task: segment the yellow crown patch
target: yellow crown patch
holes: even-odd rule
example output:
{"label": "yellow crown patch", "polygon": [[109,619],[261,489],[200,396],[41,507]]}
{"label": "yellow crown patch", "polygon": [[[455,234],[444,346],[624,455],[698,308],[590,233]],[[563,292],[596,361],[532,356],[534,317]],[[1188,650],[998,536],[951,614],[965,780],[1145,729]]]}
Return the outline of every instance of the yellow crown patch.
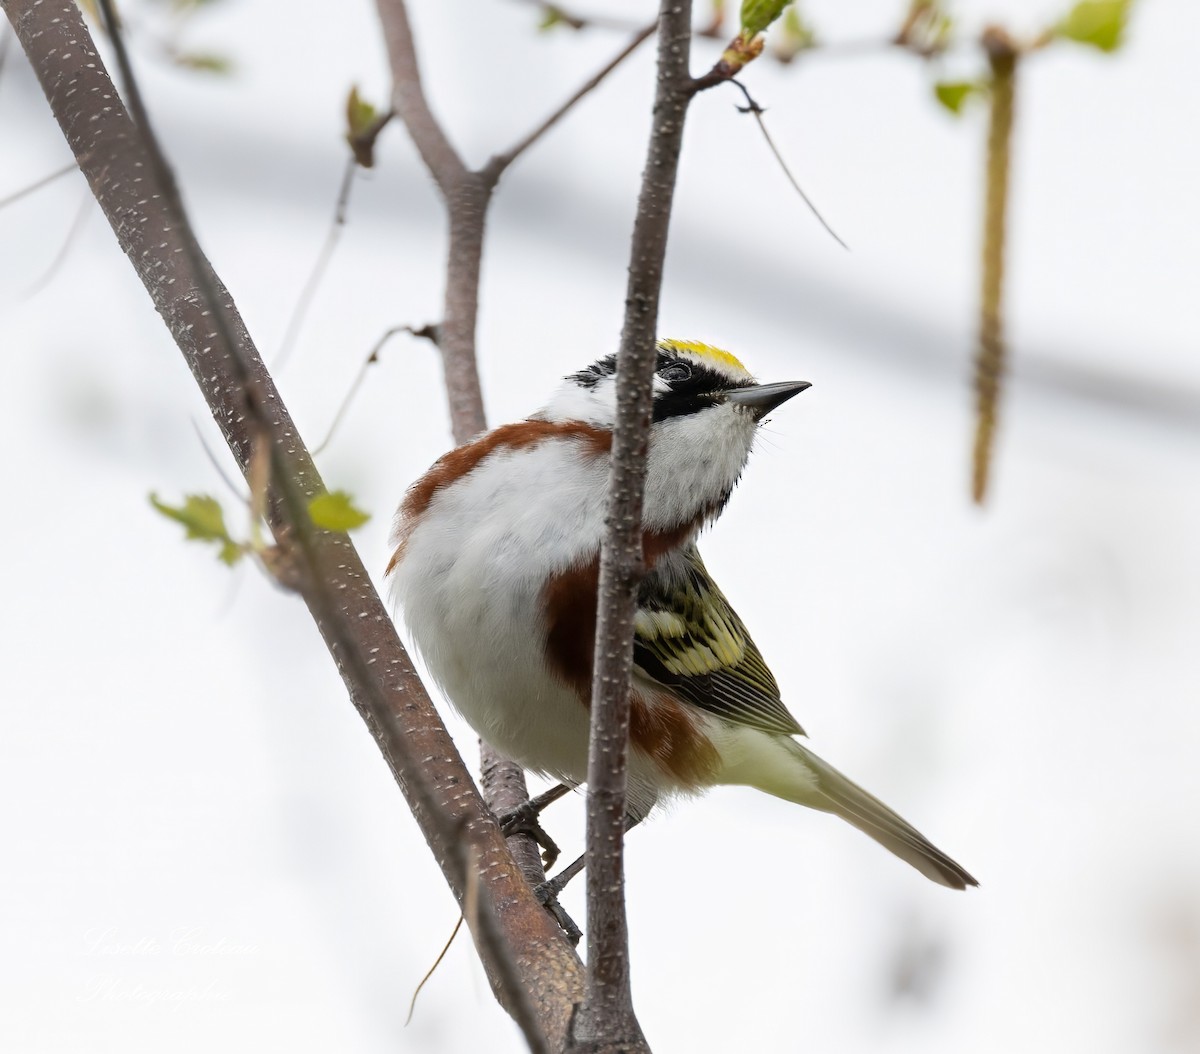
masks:
{"label": "yellow crown patch", "polygon": [[731,353],[722,349],[696,341],[671,339],[664,338],[658,341],[658,347],[662,350],[679,354],[689,355],[709,364],[750,378],[749,372],[742,362]]}

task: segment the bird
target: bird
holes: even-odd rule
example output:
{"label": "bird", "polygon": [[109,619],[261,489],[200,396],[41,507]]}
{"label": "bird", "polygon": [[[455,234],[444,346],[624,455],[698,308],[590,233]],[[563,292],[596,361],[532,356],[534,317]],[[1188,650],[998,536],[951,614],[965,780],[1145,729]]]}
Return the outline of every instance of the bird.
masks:
{"label": "bird", "polygon": [[[589,710],[600,556],[616,408],[617,357],[611,354],[564,378],[545,406],[526,419],[494,428],[444,455],[408,489],[394,519],[387,572],[411,639],[448,700],[486,742],[524,767],[575,788],[586,782]],[[844,819],[936,883],[960,890],[978,882],[903,818],[799,742],[805,732],[783,702],[778,684],[742,621],[709,573],[697,548],[697,536],[721,515],[744,469],[765,416],[810,386],[808,382],[759,383],[733,353],[694,340],[662,339],[657,341],[642,526],[645,575],[637,591],[628,767],[627,822],[636,825],[662,800],[722,785],[743,785]]]}

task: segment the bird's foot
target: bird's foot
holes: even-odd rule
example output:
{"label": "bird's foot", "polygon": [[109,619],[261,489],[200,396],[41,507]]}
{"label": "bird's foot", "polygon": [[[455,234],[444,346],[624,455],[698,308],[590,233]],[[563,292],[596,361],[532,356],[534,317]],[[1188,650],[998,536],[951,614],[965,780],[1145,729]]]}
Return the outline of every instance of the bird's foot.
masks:
{"label": "bird's foot", "polygon": [[502,833],[506,838],[521,834],[528,835],[541,849],[544,868],[548,870],[558,859],[560,851],[557,845],[540,824],[539,813],[543,806],[539,806],[536,800],[531,800],[496,816]]}
{"label": "bird's foot", "polygon": [[546,882],[536,887],[533,892],[535,896],[546,910],[558,924],[573,947],[577,946],[582,938],[583,934],[581,930],[562,907],[557,898],[557,893],[552,882]]}
{"label": "bird's foot", "polygon": [[566,886],[584,867],[586,857],[580,856],[551,879],[534,888],[534,895],[558,923],[574,947],[582,937],[582,932],[560,905],[557,898]]}
{"label": "bird's foot", "polygon": [[535,894],[545,904],[547,899],[555,899],[560,895],[570,881],[574,878],[583,870],[586,860],[586,856],[582,855],[565,867],[555,876],[535,889]]}
{"label": "bird's foot", "polygon": [[[558,859],[561,852],[539,822],[539,815],[543,809],[566,794],[571,788],[564,784],[560,784],[496,817],[506,838],[516,834],[526,834],[541,847],[544,866],[548,871]],[[557,898],[568,883],[584,866],[585,858],[581,856],[552,879],[534,887],[534,895],[557,923],[573,946],[577,946],[583,935],[582,931],[561,906]]]}

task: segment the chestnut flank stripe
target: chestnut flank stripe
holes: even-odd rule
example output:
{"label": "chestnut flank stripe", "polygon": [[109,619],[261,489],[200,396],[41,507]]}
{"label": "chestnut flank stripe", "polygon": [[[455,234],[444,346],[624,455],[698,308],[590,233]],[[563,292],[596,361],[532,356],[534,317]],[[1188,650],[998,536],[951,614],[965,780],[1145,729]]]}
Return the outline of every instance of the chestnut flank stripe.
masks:
{"label": "chestnut flank stripe", "polygon": [[[546,659],[562,680],[574,690],[582,705],[590,707],[590,701],[598,589],[599,554],[595,553],[589,561],[552,576],[541,593],[547,626]],[[701,730],[693,708],[664,690],[648,698],[635,689],[631,697],[630,742],[688,787],[710,783],[719,763],[715,748]],[[700,524],[694,522],[667,532],[647,531],[643,533],[644,557],[648,571],[663,554],[685,542]]]}

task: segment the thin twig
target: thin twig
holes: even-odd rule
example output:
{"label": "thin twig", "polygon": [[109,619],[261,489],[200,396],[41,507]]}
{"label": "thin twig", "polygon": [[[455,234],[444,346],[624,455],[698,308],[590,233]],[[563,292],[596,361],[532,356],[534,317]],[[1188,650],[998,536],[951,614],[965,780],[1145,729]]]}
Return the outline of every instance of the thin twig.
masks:
{"label": "thin twig", "polygon": [[648,38],[655,32],[658,24],[656,20],[640,28],[620,52],[585,83],[539,126],[506,152],[493,157],[489,165],[497,168],[497,175],[505,170],[514,160],[535,143],[546,133],[580,101],[592,91]]}
{"label": "thin twig", "polygon": [[86,187],[70,226],[55,256],[44,272],[19,295],[19,299],[32,298],[51,282],[66,259],[70,250],[82,231],[95,200]]}
{"label": "thin twig", "polygon": [[58,179],[78,169],[77,163],[73,162],[60,169],[36,181],[5,197],[0,199],[0,210],[48,185]]}
{"label": "thin twig", "polygon": [[377,362],[382,348],[394,336],[406,332],[414,336],[426,338],[436,345],[437,341],[436,330],[428,325],[415,329],[407,324],[389,328],[378,340],[360,367],[355,378],[343,399],[335,415],[323,440],[312,451],[314,457],[320,455],[330,443],[346,412],[365,379],[371,365]]}
{"label": "thin twig", "polygon": [[416,1003],[423,988],[437,970],[457,936],[465,919],[464,915],[460,914],[449,937],[433,963],[417,985],[410,1000],[410,1006],[404,1024],[405,1028],[411,1023],[415,1010]]}
{"label": "thin twig", "polygon": [[281,371],[290,357],[299,332],[345,226],[347,208],[358,164],[352,155],[346,162],[335,205],[335,211],[322,246],[294,306],[273,366],[277,373]]}
{"label": "thin twig", "polygon": [[250,498],[234,482],[220,463],[198,421],[193,417],[191,422],[202,449],[214,470],[233,496],[249,508]]}
{"label": "thin twig", "polygon": [[607,16],[582,14],[547,0],[522,0],[525,4],[539,7],[545,16],[553,16],[559,23],[577,31],[592,28],[616,30],[627,30],[635,28],[636,24],[633,20]]}
{"label": "thin twig", "polygon": [[832,238],[844,249],[849,251],[849,247],[832,228],[802,188],[790,169],[767,129],[762,116],[764,112],[741,82],[735,78],[729,81],[742,92],[748,104],[744,107],[738,107],[739,112],[748,113],[753,116],[768,146],[789,182],[813,215]]}

